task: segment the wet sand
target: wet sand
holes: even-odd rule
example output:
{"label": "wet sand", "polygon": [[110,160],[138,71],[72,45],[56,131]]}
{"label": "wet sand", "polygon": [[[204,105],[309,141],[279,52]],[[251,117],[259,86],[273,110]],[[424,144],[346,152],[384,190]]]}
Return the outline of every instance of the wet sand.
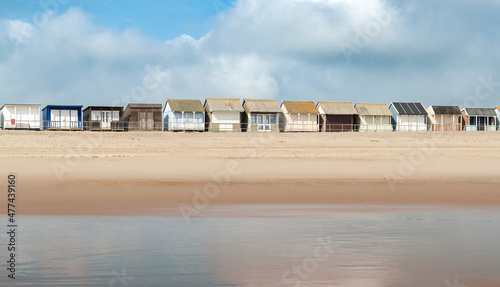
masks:
{"label": "wet sand", "polygon": [[[365,204],[388,205],[458,205],[463,206],[500,205],[500,133],[371,133],[261,134],[187,133],[116,133],[0,131],[0,171],[4,184],[8,173],[14,172],[18,180],[18,196],[19,212],[23,214],[66,215],[151,215],[180,216],[180,205],[202,210],[197,216],[212,215],[209,207],[218,205],[279,204]],[[1,188],[2,200],[6,200],[6,189]]]}

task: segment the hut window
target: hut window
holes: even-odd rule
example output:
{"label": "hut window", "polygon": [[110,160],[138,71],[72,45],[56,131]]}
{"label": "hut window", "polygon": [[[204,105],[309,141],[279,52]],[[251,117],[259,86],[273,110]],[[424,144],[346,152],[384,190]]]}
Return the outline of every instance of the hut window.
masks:
{"label": "hut window", "polygon": [[272,114],[271,116],[270,114],[271,120],[271,124],[277,124],[277,118],[276,114]]}
{"label": "hut window", "polygon": [[476,125],[476,117],[473,117],[473,116],[469,118],[470,122],[470,125]]}
{"label": "hut window", "polygon": [[176,121],[178,122],[182,122],[182,113],[180,112],[174,112],[173,114]]}
{"label": "hut window", "polygon": [[373,124],[371,125],[375,124],[375,116],[369,116],[367,122],[369,124]]}
{"label": "hut window", "polygon": [[253,124],[257,124],[257,115],[252,114],[251,117],[251,123]]}
{"label": "hut window", "polygon": [[101,111],[92,111],[91,120],[96,121],[100,121],[101,119]]}
{"label": "hut window", "polygon": [[117,111],[113,111],[112,114],[112,121],[119,121],[119,112]]}

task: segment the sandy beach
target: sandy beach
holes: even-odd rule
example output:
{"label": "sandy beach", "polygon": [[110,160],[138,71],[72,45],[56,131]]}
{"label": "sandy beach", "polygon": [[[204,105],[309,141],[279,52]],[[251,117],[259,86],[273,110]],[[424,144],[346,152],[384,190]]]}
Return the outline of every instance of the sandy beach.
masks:
{"label": "sandy beach", "polygon": [[[228,204],[326,204],[425,205],[500,205],[500,133],[462,132],[436,133],[298,133],[284,134],[132,132],[122,133],[4,131],[0,131],[0,168],[4,184],[9,173],[15,173],[18,183],[17,200],[20,214],[67,215],[145,215],[182,216],[182,207],[199,212],[195,216],[213,215],[209,207]],[[6,189],[2,188],[2,200],[6,200]]]}

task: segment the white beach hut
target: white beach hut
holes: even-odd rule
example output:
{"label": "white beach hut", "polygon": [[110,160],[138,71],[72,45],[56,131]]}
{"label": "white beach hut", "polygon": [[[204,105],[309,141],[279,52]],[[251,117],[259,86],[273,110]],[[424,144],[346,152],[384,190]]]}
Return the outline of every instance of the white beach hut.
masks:
{"label": "white beach hut", "polygon": [[40,130],[41,126],[41,105],[35,104],[4,104],[0,110],[0,127],[3,129],[27,129]]}
{"label": "white beach hut", "polygon": [[164,131],[205,131],[205,111],[200,100],[169,99],[168,99],[164,108]]}
{"label": "white beach hut", "polygon": [[427,118],[428,114],[424,107],[421,103],[410,103],[394,102],[390,104],[389,109],[392,113],[392,123],[396,131],[427,131]]}

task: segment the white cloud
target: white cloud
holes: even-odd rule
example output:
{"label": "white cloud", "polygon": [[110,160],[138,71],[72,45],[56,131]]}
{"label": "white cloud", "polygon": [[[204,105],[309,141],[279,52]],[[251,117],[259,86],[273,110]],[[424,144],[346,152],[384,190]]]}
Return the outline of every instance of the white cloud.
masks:
{"label": "white cloud", "polygon": [[[166,75],[155,89],[148,90],[142,101],[164,103],[166,98],[249,97],[306,100],[342,100],[358,102],[389,102],[393,100],[418,100],[428,104],[456,104],[475,91],[479,76],[493,74],[493,78],[500,82],[499,61],[495,54],[498,50],[499,28],[496,20],[500,7],[495,1],[481,2],[440,0],[429,4],[410,0],[327,0],[241,0],[218,17],[211,32],[200,39],[185,35],[163,43],[150,38],[136,30],[118,31],[96,25],[91,16],[78,9],[71,9],[56,17],[52,17],[41,27],[15,19],[0,19],[0,84],[2,88],[0,99],[5,102],[24,102],[88,104],[110,104],[120,99],[127,99],[141,85],[147,73],[146,67],[160,67]],[[493,97],[482,102],[485,106],[498,104]],[[352,47],[349,62],[345,56],[345,45]]]}

